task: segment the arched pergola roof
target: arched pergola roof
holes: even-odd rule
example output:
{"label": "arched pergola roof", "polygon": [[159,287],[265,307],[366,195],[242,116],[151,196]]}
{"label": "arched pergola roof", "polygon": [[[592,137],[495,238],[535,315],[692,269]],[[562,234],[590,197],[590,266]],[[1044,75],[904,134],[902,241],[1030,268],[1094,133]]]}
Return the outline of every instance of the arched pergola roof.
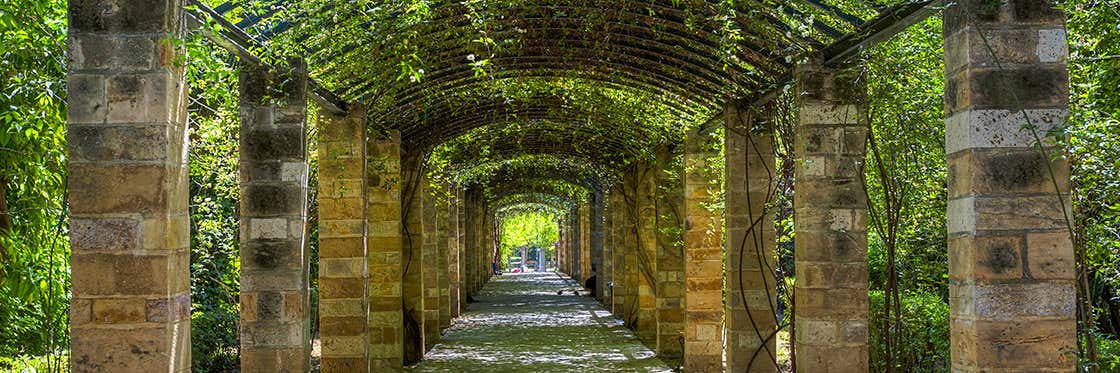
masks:
{"label": "arched pergola roof", "polygon": [[449,166],[440,171],[474,174],[473,182],[491,189],[506,187],[510,180],[587,184],[568,172],[551,174],[508,167],[500,172],[479,172],[479,168],[529,156],[561,158],[590,169],[621,169],[634,160],[651,157],[650,151],[661,144],[680,142],[686,128],[698,126],[719,112],[729,99],[759,96],[785,85],[793,65],[808,52],[827,50],[864,30],[870,21],[898,7],[870,0],[835,3],[824,0],[545,0],[437,1],[377,0],[354,2],[303,0],[211,0],[212,14],[230,20],[245,39],[279,55],[303,57],[317,89],[329,91],[331,97],[367,106],[370,127],[377,131],[399,130],[406,147],[435,151],[437,161]]}

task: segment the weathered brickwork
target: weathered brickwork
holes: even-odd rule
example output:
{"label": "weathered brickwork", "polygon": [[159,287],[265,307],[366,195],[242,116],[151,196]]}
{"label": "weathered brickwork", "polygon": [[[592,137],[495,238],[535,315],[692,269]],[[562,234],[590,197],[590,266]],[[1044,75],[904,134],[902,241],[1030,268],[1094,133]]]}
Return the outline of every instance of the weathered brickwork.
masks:
{"label": "weathered brickwork", "polygon": [[683,213],[684,195],[682,178],[683,164],[680,152],[662,146],[657,152],[656,187],[655,195],[656,221],[656,239],[657,251],[656,260],[657,312],[656,316],[657,334],[656,352],[663,358],[680,359],[683,353],[684,307],[685,285],[684,281],[683,226]]}
{"label": "weathered brickwork", "polygon": [[[240,275],[240,313],[241,371],[246,372],[275,371],[278,366],[300,371],[310,369],[309,258],[306,241],[308,156],[306,127],[307,99],[306,75],[302,61],[293,61],[290,66],[295,69],[292,73],[279,73],[254,65],[242,66],[240,76],[240,166],[241,170],[240,235],[241,270]],[[347,289],[360,295],[364,288]],[[360,173],[360,160],[348,160],[357,165]]]}
{"label": "weathered brickwork", "polygon": [[115,1],[70,1],[69,6],[68,53],[68,184],[72,286],[71,311],[71,369],[75,372],[132,371],[186,372],[190,370],[190,311],[188,181],[186,164],[187,90],[183,69],[173,62],[186,53],[172,46],[183,31],[180,27],[183,10],[180,1],[169,1],[141,9],[117,7]]}
{"label": "weathered brickwork", "polygon": [[725,260],[727,299],[725,307],[727,366],[730,372],[775,372],[777,352],[774,334],[777,328],[776,311],[776,281],[773,275],[775,250],[774,212],[773,207],[776,186],[774,149],[770,129],[757,121],[762,114],[755,109],[742,108],[733,103],[725,109],[725,241],[727,246]]}
{"label": "weathered brickwork", "polygon": [[[1049,156],[1064,153],[1045,137],[1050,129],[1061,126],[1068,115],[1068,82],[1066,33],[1063,13],[1051,2],[1018,0],[994,3],[974,0],[959,2],[946,10],[944,19],[946,80],[945,99],[949,197],[948,216],[952,371],[956,372],[1075,372],[1076,363],[1075,257],[1065,218],[1069,212],[1070,174],[1068,159]],[[1040,152],[1035,136],[1045,139]]]}
{"label": "weathered brickwork", "polygon": [[796,363],[799,370],[818,372],[868,372],[868,319],[867,218],[866,199],[861,182],[860,165],[864,158],[868,120],[865,79],[857,68],[833,70],[812,63],[796,67],[798,107],[798,123],[795,136],[796,173],[795,225],[796,301]]}
{"label": "weathered brickwork", "polygon": [[684,211],[685,223],[684,242],[685,296],[685,325],[684,372],[706,372],[721,371],[723,366],[722,337],[723,306],[722,301],[722,212],[709,210],[707,206],[718,192],[719,186],[711,183],[722,170],[714,170],[710,160],[720,156],[717,145],[709,132],[703,129],[690,131],[686,140],[684,186]]}
{"label": "weathered brickwork", "polygon": [[[369,346],[370,372],[402,370],[404,348],[402,299],[403,293],[402,274],[404,263],[402,259],[403,242],[401,193],[402,187],[401,139],[399,133],[393,132],[385,137],[372,136],[368,139],[367,186],[367,199],[369,299]],[[321,303],[319,312],[324,312],[325,304]]]}
{"label": "weathered brickwork", "polygon": [[636,214],[632,217],[635,225],[634,236],[635,248],[633,255],[635,261],[634,272],[638,291],[637,304],[638,308],[636,330],[639,337],[647,346],[657,346],[657,315],[656,272],[657,236],[656,191],[657,167],[652,164],[643,162],[634,168],[635,193],[634,198],[634,210]]}
{"label": "weathered brickwork", "polygon": [[366,217],[367,213],[366,156],[366,112],[357,106],[346,117],[320,112],[318,138],[319,178],[319,315],[321,346],[321,372],[350,372],[368,370],[368,341],[369,285]]}
{"label": "weathered brickwork", "polygon": [[422,270],[424,303],[423,322],[425,341],[424,345],[425,351],[430,350],[438,340],[440,335],[439,320],[440,301],[439,296],[440,291],[438,282],[440,270],[438,256],[439,249],[438,228],[436,217],[438,208],[435,202],[434,192],[427,177],[423,177],[420,182],[421,186],[418,197],[423,204],[422,208],[423,216],[423,260]]}
{"label": "weathered brickwork", "polygon": [[426,181],[423,175],[424,169],[421,155],[414,152],[406,152],[402,148],[402,175],[401,179],[404,184],[400,201],[403,217],[402,249],[401,253],[404,264],[403,283],[404,329],[404,361],[406,365],[421,361],[426,350],[425,335],[425,289],[424,274],[425,270],[424,251],[425,240],[424,229],[424,195],[426,188]]}

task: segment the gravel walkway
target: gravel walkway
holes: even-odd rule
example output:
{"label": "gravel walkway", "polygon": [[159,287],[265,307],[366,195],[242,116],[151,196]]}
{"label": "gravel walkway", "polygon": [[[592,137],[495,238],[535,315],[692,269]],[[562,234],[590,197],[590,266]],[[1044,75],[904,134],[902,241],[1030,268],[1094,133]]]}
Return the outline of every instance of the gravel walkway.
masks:
{"label": "gravel walkway", "polygon": [[494,277],[481,291],[469,308],[445,333],[441,342],[428,353],[424,361],[409,370],[416,372],[586,372],[599,371],[622,372],[672,372],[665,364],[617,319],[590,297],[573,295],[569,290],[558,296],[560,290],[574,289],[577,282],[552,272],[511,274]]}

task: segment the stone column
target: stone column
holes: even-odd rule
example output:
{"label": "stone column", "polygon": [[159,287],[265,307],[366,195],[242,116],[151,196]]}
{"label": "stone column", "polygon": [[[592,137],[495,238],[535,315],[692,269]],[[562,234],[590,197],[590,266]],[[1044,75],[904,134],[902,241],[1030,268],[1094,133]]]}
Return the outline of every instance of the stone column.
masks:
{"label": "stone column", "polygon": [[713,184],[722,170],[714,169],[709,160],[719,156],[717,140],[706,130],[693,130],[688,133],[686,140],[684,186],[684,230],[685,306],[685,327],[684,372],[709,372],[722,370],[722,320],[723,316],[722,295],[722,212],[709,210],[706,206],[719,191],[719,186]]}
{"label": "stone column", "polygon": [[484,253],[480,257],[480,267],[485,275],[480,280],[479,289],[493,276],[492,265],[494,260],[495,238],[495,226],[492,213],[484,202],[482,210],[483,214],[484,240]]}
{"label": "stone column", "polygon": [[[310,370],[309,265],[306,237],[307,183],[308,176],[306,127],[307,97],[305,65],[294,60],[292,73],[279,73],[254,65],[243,66],[240,75],[240,165],[241,169],[240,234],[241,272],[240,313],[241,371],[246,372],[275,371],[281,367],[302,370]],[[360,295],[363,290],[350,290]]]}
{"label": "stone column", "polygon": [[471,188],[464,192],[463,216],[464,242],[464,255],[461,260],[464,273],[461,286],[468,297],[475,296],[474,280],[477,276],[477,271],[476,260],[478,253],[479,234],[478,230],[476,213],[477,209],[476,189]]}
{"label": "stone column", "polygon": [[796,174],[795,224],[796,294],[796,365],[799,370],[837,372],[866,372],[868,368],[868,285],[866,221],[866,198],[860,179],[868,123],[865,78],[858,69],[833,70],[811,63],[796,67],[796,91],[799,107],[798,124],[795,136]]}
{"label": "stone column", "polygon": [[404,219],[402,238],[402,258],[404,265],[403,280],[404,336],[404,364],[408,365],[422,360],[425,350],[425,321],[424,242],[424,197],[426,180],[423,175],[424,170],[420,154],[402,149],[402,181],[404,185],[400,201]]}
{"label": "stone column", "polygon": [[1050,130],[1062,126],[1068,114],[1068,82],[1066,33],[1063,14],[1056,4],[1044,1],[1012,1],[991,3],[973,0],[960,2],[947,9],[944,17],[946,81],[945,98],[949,198],[948,219],[952,364],[954,372],[1073,372],[1076,367],[1076,268],[1068,224],[1070,213],[1070,167],[1062,149],[1047,135]]}
{"label": "stone column", "polygon": [[368,370],[368,342],[369,284],[366,218],[367,214],[366,175],[366,114],[364,109],[357,107],[344,117],[322,111],[319,116],[318,146],[319,158],[318,182],[319,220],[319,313],[321,348],[321,370],[326,373]]}
{"label": "stone column", "polygon": [[448,222],[449,232],[449,286],[450,290],[449,297],[450,318],[455,318],[459,317],[461,313],[461,303],[465,297],[462,287],[462,272],[461,259],[463,255],[463,239],[462,216],[461,212],[462,206],[462,193],[457,187],[448,187],[451,192],[449,207],[449,218]]}
{"label": "stone column", "polygon": [[610,193],[612,217],[612,274],[613,288],[612,292],[613,314],[621,319],[626,320],[630,313],[629,305],[627,301],[630,290],[626,285],[626,250],[625,241],[626,215],[625,211],[626,207],[622,183],[616,181]]}
{"label": "stone column", "polygon": [[72,2],[69,6],[68,122],[70,232],[72,284],[71,313],[71,369],[75,372],[126,371],[186,372],[190,370],[190,328],[189,230],[187,158],[187,88],[178,58],[186,56],[175,41],[181,34],[182,5],[175,0],[148,7],[118,7],[114,0]]}
{"label": "stone column", "polygon": [[637,303],[638,309],[636,329],[641,340],[648,346],[656,347],[657,341],[657,305],[656,284],[657,223],[656,200],[656,174],[658,170],[654,164],[644,163],[635,168],[635,187],[634,210],[637,214],[632,217],[636,226],[634,231],[636,244],[634,252],[635,264],[634,272],[638,291]]}
{"label": "stone column", "polygon": [[582,228],[581,224],[580,213],[583,207],[583,203],[579,203],[577,207],[570,212],[569,217],[570,236],[569,237],[570,252],[572,260],[572,264],[573,278],[582,285],[584,276],[584,259],[582,255]]}
{"label": "stone column", "polygon": [[675,150],[663,147],[657,153],[658,170],[655,174],[656,243],[657,303],[657,339],[656,350],[659,356],[671,359],[680,359],[683,352],[684,306],[685,287],[684,277],[683,229],[684,225],[683,216],[684,193],[682,180],[683,164],[679,148]]}
{"label": "stone column", "polygon": [[642,293],[639,257],[640,244],[639,239],[639,205],[637,201],[639,197],[638,189],[639,179],[633,167],[624,173],[622,184],[623,214],[622,242],[624,253],[625,263],[623,273],[623,281],[627,290],[627,296],[623,299],[626,303],[627,313],[623,319],[627,327],[637,331],[641,310],[640,298]]}
{"label": "stone column", "polygon": [[[389,371],[402,369],[404,348],[402,299],[403,293],[402,274],[404,263],[402,259],[403,229],[401,197],[402,189],[401,139],[399,133],[394,131],[386,137],[372,136],[368,139],[367,200],[369,299],[369,347],[370,371]],[[321,313],[324,306],[321,302]]]}
{"label": "stone column", "polygon": [[589,231],[590,267],[592,267],[596,276],[596,299],[603,303],[606,285],[604,280],[603,257],[603,193],[600,186],[596,186],[591,195]]}
{"label": "stone column", "polygon": [[581,275],[580,280],[581,284],[591,277],[591,249],[590,241],[591,231],[590,227],[591,211],[589,200],[581,204],[577,218],[579,226],[579,243],[580,269]]}
{"label": "stone column", "polygon": [[439,275],[441,271],[438,258],[439,248],[439,227],[437,221],[437,208],[433,189],[428,178],[424,176],[421,180],[420,200],[423,204],[422,208],[423,216],[423,262],[422,269],[424,304],[424,342],[425,351],[430,350],[438,341],[440,334],[439,322],[440,298]]}
{"label": "stone column", "polygon": [[603,224],[601,233],[602,235],[602,266],[600,270],[600,282],[603,290],[602,297],[602,302],[605,308],[614,311],[614,296],[611,284],[614,280],[613,274],[614,270],[613,235],[613,211],[611,207],[611,194],[607,193],[602,193],[601,201],[602,205],[602,216]]}
{"label": "stone column", "polygon": [[774,277],[775,235],[773,206],[776,189],[775,159],[771,132],[768,125],[758,123],[759,114],[732,102],[725,108],[725,237],[726,247],[725,263],[727,298],[725,305],[727,336],[725,343],[728,370],[736,372],[775,372],[777,355],[775,334],[777,327],[776,281]]}
{"label": "stone column", "polygon": [[451,230],[449,218],[450,198],[446,184],[440,186],[436,200],[436,217],[438,230],[437,239],[437,274],[439,305],[438,314],[439,330],[443,330],[450,326],[451,315],[450,310],[450,300],[451,296],[449,276],[450,272],[451,240]]}

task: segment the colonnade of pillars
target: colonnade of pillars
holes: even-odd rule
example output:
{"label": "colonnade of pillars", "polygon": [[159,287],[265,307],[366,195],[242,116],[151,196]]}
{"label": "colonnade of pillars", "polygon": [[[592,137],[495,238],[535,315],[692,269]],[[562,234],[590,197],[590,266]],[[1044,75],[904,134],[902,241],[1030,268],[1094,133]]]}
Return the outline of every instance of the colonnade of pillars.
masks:
{"label": "colonnade of pillars", "polygon": [[[1069,165],[1066,159],[1049,157],[1055,144],[1046,134],[1068,116],[1065,30],[1061,12],[1026,0],[985,7],[981,2],[965,2],[946,10],[946,150],[948,157],[951,348],[953,372],[1073,372],[1076,358],[1075,291],[1072,246],[1065,218],[1069,210]],[[721,155],[708,127],[691,131],[683,149],[659,148],[657,160],[633,165],[573,211],[561,230],[576,233],[590,225],[593,235],[608,237],[598,246],[577,233],[564,236],[562,256],[570,258],[560,269],[582,281],[592,275],[578,263],[600,257],[595,273],[606,288],[598,291],[599,299],[663,357],[683,359],[684,370],[774,372],[777,280],[774,275],[776,175],[770,109],[731,102],[724,110],[724,209],[720,212],[709,207],[719,189],[711,162]],[[793,336],[796,369],[808,372],[867,372],[869,367],[867,228],[867,200],[861,183],[869,117],[866,77],[858,66],[828,67],[812,59],[795,68],[797,119],[793,149],[795,157],[795,265]]]}
{"label": "colonnade of pillars", "polygon": [[[954,372],[1073,371],[1076,350],[1073,253],[1066,219],[1070,190],[1068,161],[1041,153],[1032,130],[1044,135],[1068,116],[1065,28],[1062,13],[1036,1],[968,1],[956,3],[945,11],[946,88],[945,93],[952,363]],[[183,36],[181,2],[122,7],[111,1],[85,1],[70,4],[68,102],[72,272],[71,330],[73,371],[190,371],[189,228],[187,174],[187,87],[176,38]],[[601,187],[567,217],[562,232],[561,269],[581,280],[597,273],[600,300],[661,355],[683,358],[686,371],[711,371],[728,370],[775,371],[768,354],[774,354],[773,206],[774,164],[767,109],[732,103],[724,111],[725,207],[721,212],[705,204],[717,190],[709,162],[721,155],[709,128],[693,129],[683,147],[660,149],[657,160],[633,165],[613,185]],[[319,136],[320,327],[323,371],[388,371],[421,357],[491,274],[496,227],[480,191],[429,185],[417,153],[395,133],[370,133],[361,107],[345,115],[321,114]],[[859,183],[868,121],[865,77],[855,68],[829,68],[811,59],[795,70],[798,117],[794,148],[796,158],[794,342],[797,368],[809,372],[863,372],[868,370],[867,205]],[[243,371],[305,371],[309,366],[309,298],[308,294],[306,68],[296,59],[290,71],[278,72],[246,64],[241,74],[241,354]]]}

